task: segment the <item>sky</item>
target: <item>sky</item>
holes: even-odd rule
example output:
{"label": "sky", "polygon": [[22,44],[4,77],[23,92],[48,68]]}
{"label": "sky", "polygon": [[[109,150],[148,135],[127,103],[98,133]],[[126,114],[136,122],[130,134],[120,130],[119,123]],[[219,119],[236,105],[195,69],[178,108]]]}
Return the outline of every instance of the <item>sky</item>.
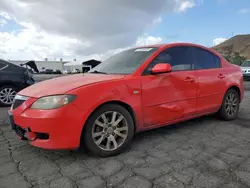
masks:
{"label": "sky", "polygon": [[141,46],[160,43],[187,42],[200,44],[209,47],[216,45],[226,40],[235,35],[242,34],[250,34],[250,0],[158,0],[154,1],[150,0],[110,0],[106,1],[100,0],[45,0],[41,1],[27,0],[0,0],[0,58],[12,60],[43,60],[47,58],[50,60],[59,60],[72,61],[73,59],[82,60],[86,60],[92,58],[102,60],[125,49],[137,46]]}

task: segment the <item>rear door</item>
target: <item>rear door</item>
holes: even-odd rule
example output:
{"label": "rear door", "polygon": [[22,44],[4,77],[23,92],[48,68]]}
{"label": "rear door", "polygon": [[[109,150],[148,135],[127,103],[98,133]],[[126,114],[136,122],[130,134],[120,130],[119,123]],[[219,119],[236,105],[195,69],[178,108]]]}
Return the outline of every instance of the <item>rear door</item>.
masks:
{"label": "rear door", "polygon": [[[142,105],[144,125],[148,126],[166,123],[170,121],[186,117],[193,115],[196,111],[196,101],[197,81],[197,77],[194,70],[194,62],[192,54],[192,49],[187,46],[174,46],[176,47],[171,47],[161,52],[149,65],[145,71],[141,81],[142,87]],[[159,63],[169,63],[172,67],[172,72],[168,73],[153,75],[150,72],[153,66]]]}
{"label": "rear door", "polygon": [[199,83],[198,87],[197,98],[197,111],[201,113],[206,113],[215,112],[220,107],[222,99],[224,95],[226,78],[226,75],[224,75],[221,66],[221,62],[220,58],[211,52],[202,48],[197,47],[193,47],[193,51],[195,60],[195,67],[198,79],[198,83]]}

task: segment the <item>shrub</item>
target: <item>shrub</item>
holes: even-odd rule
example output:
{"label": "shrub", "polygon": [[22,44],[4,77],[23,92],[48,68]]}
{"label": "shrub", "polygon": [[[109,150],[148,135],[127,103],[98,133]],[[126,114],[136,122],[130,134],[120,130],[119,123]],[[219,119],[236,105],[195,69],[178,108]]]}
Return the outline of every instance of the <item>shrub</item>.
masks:
{"label": "shrub", "polygon": [[240,55],[238,52],[233,52],[235,53],[225,56],[224,55],[225,59],[226,59],[231,63],[233,64],[241,66],[240,65],[247,59],[245,57]]}

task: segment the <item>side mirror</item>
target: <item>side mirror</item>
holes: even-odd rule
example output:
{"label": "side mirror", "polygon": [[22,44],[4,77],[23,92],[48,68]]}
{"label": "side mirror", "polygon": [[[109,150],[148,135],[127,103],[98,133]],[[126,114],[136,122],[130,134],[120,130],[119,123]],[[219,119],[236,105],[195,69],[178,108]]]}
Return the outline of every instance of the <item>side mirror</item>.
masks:
{"label": "side mirror", "polygon": [[152,69],[151,72],[152,74],[156,74],[167,73],[172,71],[171,65],[167,63],[158,63],[160,64],[156,64]]}

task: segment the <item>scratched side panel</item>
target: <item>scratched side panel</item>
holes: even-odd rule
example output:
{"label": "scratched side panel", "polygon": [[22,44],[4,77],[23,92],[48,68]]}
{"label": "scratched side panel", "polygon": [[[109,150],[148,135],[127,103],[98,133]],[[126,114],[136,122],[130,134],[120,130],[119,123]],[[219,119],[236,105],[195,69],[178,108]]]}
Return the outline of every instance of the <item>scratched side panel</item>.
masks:
{"label": "scratched side panel", "polygon": [[[154,124],[165,123],[169,121],[191,115],[195,113],[196,107],[197,80],[197,78],[193,71],[184,71],[182,72],[174,72],[167,74],[160,75],[154,76],[149,76],[145,77],[142,81],[142,98],[143,114],[144,126],[150,126]],[[187,76],[194,78],[194,82],[188,83],[184,81]]]}

